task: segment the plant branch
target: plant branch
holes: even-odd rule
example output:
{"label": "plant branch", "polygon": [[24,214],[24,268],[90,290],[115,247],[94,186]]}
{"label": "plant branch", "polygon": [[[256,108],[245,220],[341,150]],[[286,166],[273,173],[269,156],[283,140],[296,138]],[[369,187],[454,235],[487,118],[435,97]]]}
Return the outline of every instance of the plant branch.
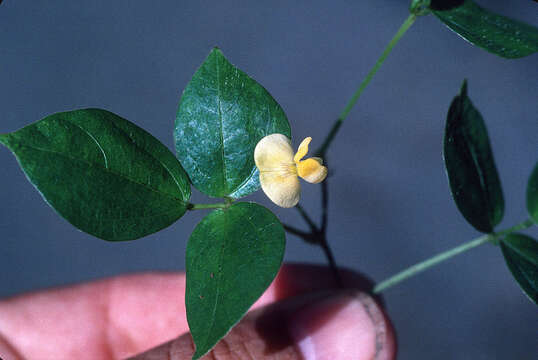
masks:
{"label": "plant branch", "polygon": [[394,47],[414,22],[417,16],[411,13],[398,30],[397,32],[388,44],[377,61],[361,83],[332,127],[329,133],[319,149],[316,153],[319,156],[323,157],[333,140],[343,122],[357,102],[363,92],[390,53]]}
{"label": "plant branch", "polygon": [[289,225],[285,224],[283,224],[284,229],[288,232],[294,235],[304,239],[305,241],[309,241],[310,240],[306,240],[311,237],[311,233],[306,232]]}
{"label": "plant branch", "polygon": [[327,258],[330,267],[336,282],[339,287],[343,287],[344,285],[331,249],[328,242],[327,237],[328,211],[328,178],[322,182],[321,197],[322,213],[320,231],[320,244]]}
{"label": "plant branch", "polygon": [[343,287],[343,282],[341,277],[332,251],[328,243],[326,233],[327,235],[328,194],[328,191],[327,178],[322,184],[322,214],[321,225],[319,228],[313,221],[303,208],[299,205],[295,206],[303,218],[308,224],[310,228],[310,232],[306,232],[286,224],[284,224],[285,230],[290,233],[303,239],[304,241],[321,247],[328,261],[330,269],[333,274],[336,283],[338,287]]}
{"label": "plant branch", "polygon": [[223,208],[227,208],[231,205],[229,203],[225,203],[205,204],[195,204],[189,203],[187,206],[187,210],[195,210],[208,209]]}
{"label": "plant branch", "polygon": [[[324,157],[325,153],[335,137],[343,122],[357,102],[363,92],[394,47],[416,19],[416,14],[411,14],[404,22],[384,50],[379,58],[353,95],[340,115],[333,125],[327,136],[319,149],[315,152],[317,156]],[[327,181],[322,183],[322,214],[321,225],[319,229],[300,205],[295,206],[303,218],[309,225],[311,232],[306,233],[294,228],[287,226],[285,227],[287,231],[302,238],[308,242],[314,242],[320,245],[325,253],[332,271],[338,284],[342,287],[342,281],[337,268],[333,255],[326,238],[328,213],[328,188]]]}
{"label": "plant branch", "polygon": [[305,221],[309,226],[312,232],[317,232],[318,230],[317,226],[316,225],[304,209],[300,204],[297,204],[295,207]]}
{"label": "plant branch", "polygon": [[321,191],[322,197],[321,201],[322,205],[321,229],[321,231],[325,236],[327,232],[328,214],[328,178],[322,182],[321,187],[322,187]]}
{"label": "plant branch", "polygon": [[333,254],[331,249],[329,246],[325,236],[324,236],[322,241],[319,244],[323,250],[326,256],[331,270],[337,286],[341,288],[345,287],[344,286],[344,285]]}
{"label": "plant branch", "polygon": [[425,270],[459,254],[467,251],[478,246],[489,242],[494,243],[506,235],[516,231],[528,228],[534,225],[533,221],[529,219],[509,228],[496,233],[487,234],[479,237],[456,247],[441,253],[422,262],[416,264],[392,276],[376,285],[373,291],[375,293],[379,293],[399,283],[420,273]]}

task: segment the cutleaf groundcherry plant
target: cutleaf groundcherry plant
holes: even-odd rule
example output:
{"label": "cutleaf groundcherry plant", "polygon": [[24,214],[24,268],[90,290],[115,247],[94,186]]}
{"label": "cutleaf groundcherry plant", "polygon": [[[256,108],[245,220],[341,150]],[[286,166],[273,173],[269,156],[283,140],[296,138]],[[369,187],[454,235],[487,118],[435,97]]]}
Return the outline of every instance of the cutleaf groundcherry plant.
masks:
{"label": "cutleaf groundcherry plant", "polygon": [[[196,350],[193,359],[201,358],[240,320],[271,283],[281,267],[286,243],[286,231],[320,247],[326,254],[337,284],[340,278],[326,233],[328,204],[327,171],[322,161],[348,115],[395,45],[420,16],[433,16],[467,41],[495,56],[512,59],[530,56],[538,51],[538,28],[483,9],[472,1],[413,0],[410,5],[410,13],[327,133],[314,157],[305,159],[311,138],[304,139],[294,154],[290,124],[282,108],[263,86],[231,64],[218,48],[213,48],[186,86],[180,99],[174,129],[175,155],[156,138],[130,121],[104,109],[81,109],[53,114],[14,132],[0,135],[0,142],[12,152],[29,180],[56,212],[80,230],[107,241],[125,241],[141,238],[167,227],[191,211],[202,209],[210,210],[189,236],[186,252],[186,313]],[[484,235],[418,263],[378,283],[372,290],[376,294],[452,257],[483,244],[497,246],[503,255],[509,270],[525,295],[535,304],[538,300],[538,242],[530,236],[517,232],[538,224],[538,162],[529,178],[526,193],[528,218],[506,229],[496,229],[504,214],[504,197],[484,119],[468,95],[475,90],[464,81],[446,112],[446,124],[442,148],[450,191],[458,209],[469,224]],[[310,233],[282,223],[271,211],[259,204],[239,200],[261,188],[273,202],[284,208],[295,208],[310,225]],[[320,183],[323,216],[320,224],[316,224],[300,204],[300,177],[311,183]],[[223,200],[199,204],[191,203],[191,186],[209,197]],[[330,170],[343,165],[335,161],[330,163]]]}

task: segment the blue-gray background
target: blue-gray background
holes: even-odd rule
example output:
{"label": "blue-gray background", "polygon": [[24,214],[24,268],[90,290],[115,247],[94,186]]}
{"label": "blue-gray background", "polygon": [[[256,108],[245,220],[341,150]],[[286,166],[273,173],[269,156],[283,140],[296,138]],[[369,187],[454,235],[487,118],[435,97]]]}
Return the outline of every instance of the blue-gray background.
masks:
{"label": "blue-gray background", "polygon": [[[185,85],[213,46],[218,45],[231,61],[265,86],[284,108],[292,126],[295,144],[307,135],[314,138],[313,146],[318,146],[345,103],[407,15],[407,1],[236,1],[6,1],[0,7],[0,132],[10,132],[55,112],[87,107],[106,108],[145,128],[172,149],[172,128],[179,97]],[[486,119],[506,199],[506,214],[501,226],[509,226],[525,218],[524,196],[526,180],[538,156],[537,55],[512,61],[499,58],[467,44],[431,16],[419,19],[390,56],[344,124],[329,154],[334,175],[330,182],[331,204],[329,237],[338,262],[380,280],[409,265],[480,235],[464,221],[450,198],[441,155],[442,136],[446,112],[464,77],[469,78],[469,94]],[[498,248],[485,245],[385,292],[387,307],[397,329],[400,359],[531,359],[537,354],[537,308],[526,299],[510,276]],[[186,240],[204,212],[189,213],[176,224],[150,237],[127,243],[106,243],[76,230],[48,207],[22,174],[14,158],[5,148],[1,148],[0,225],[0,296],[129,272],[156,269],[183,269]],[[498,1],[478,1],[509,16],[537,25],[537,4],[529,0]],[[321,251],[289,236],[285,260],[325,263]],[[319,186],[304,185],[302,205],[319,216]],[[277,209],[259,193],[252,197],[275,211],[283,221],[303,226],[295,211]],[[194,202],[208,201],[202,195],[194,194]]]}

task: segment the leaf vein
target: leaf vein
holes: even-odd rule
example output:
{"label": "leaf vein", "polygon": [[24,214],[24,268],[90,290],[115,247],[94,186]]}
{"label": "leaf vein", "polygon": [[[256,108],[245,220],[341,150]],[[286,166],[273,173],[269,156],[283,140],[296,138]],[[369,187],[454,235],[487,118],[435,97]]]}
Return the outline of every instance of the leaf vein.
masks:
{"label": "leaf vein", "polygon": [[74,158],[60,152],[41,148],[34,146],[26,144],[20,143],[19,146],[28,148],[43,152],[55,154],[61,157],[66,158],[74,162],[80,162],[85,164],[91,167],[95,167],[99,169],[104,170],[112,174],[122,178],[132,183],[143,187],[150,191],[167,197],[173,200],[181,202],[182,204],[186,204],[184,200],[165,192],[162,192],[147,185],[130,178],[120,173],[104,167],[103,165],[82,160],[78,158]]}
{"label": "leaf vein", "polygon": [[220,129],[219,134],[221,145],[221,153],[223,172],[223,188],[226,194],[228,193],[227,188],[227,174],[225,152],[224,136],[223,131],[224,131],[221,98],[221,84],[219,64],[219,58],[217,55],[215,63],[216,64],[217,86],[217,104],[219,121]]}

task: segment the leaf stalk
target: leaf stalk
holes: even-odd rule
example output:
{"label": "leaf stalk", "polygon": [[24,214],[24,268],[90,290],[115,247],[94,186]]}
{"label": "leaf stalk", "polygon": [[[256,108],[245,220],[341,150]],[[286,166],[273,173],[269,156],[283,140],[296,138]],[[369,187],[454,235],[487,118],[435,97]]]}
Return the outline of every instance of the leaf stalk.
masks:
{"label": "leaf stalk", "polygon": [[212,209],[219,209],[217,208],[224,209],[230,207],[230,203],[226,202],[228,203],[224,203],[204,204],[195,204],[189,203],[187,206],[187,210],[193,210]]}
{"label": "leaf stalk", "polygon": [[373,290],[373,293],[377,294],[397,284],[447,260],[457,255],[476,247],[489,242],[493,244],[498,244],[498,242],[503,237],[513,232],[525,229],[535,225],[533,221],[528,219],[507,229],[494,233],[484,235],[446,251],[414,265],[382,281],[375,286]]}

